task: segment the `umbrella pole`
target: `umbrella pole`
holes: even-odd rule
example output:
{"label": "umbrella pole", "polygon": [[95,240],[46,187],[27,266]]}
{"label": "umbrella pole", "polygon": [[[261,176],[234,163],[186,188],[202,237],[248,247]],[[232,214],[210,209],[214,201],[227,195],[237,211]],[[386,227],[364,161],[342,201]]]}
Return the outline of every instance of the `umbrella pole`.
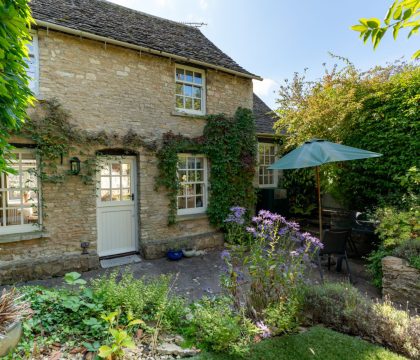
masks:
{"label": "umbrella pole", "polygon": [[322,209],[321,198],[320,183],[320,179],[319,166],[316,166],[316,180],[317,190],[318,206],[319,226],[319,238],[321,241],[322,243]]}

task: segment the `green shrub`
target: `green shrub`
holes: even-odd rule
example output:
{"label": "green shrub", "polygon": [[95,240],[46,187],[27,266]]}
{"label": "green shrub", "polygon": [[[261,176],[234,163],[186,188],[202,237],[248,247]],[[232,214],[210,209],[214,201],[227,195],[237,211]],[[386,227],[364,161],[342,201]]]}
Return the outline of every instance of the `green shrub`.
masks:
{"label": "green shrub", "polygon": [[227,296],[213,299],[205,298],[191,305],[190,312],[182,332],[186,337],[190,339],[201,348],[216,352],[225,352],[234,355],[242,355],[246,354],[253,339],[260,331],[251,321],[244,316],[234,312],[232,308],[232,302]]}
{"label": "green shrub", "polygon": [[311,324],[321,323],[339,331],[366,338],[373,342],[383,344],[400,353],[417,359],[420,355],[420,317],[416,315],[411,316],[409,312],[395,309],[389,301],[379,302],[374,302],[361,294],[358,290],[351,286],[342,284],[328,284],[306,287],[304,297],[304,307],[305,321]]}
{"label": "green shrub", "polygon": [[94,293],[102,302],[106,311],[115,311],[115,309],[120,308],[125,312],[132,312],[134,317],[147,321],[156,321],[158,317],[162,317],[161,320],[163,326],[168,329],[177,325],[183,314],[185,303],[180,297],[174,296],[170,296],[170,289],[171,277],[163,275],[147,280],[143,278],[139,279],[135,279],[131,273],[127,272],[123,273],[120,280],[118,281],[118,272],[116,271],[107,276],[92,280],[91,285]]}
{"label": "green shrub", "polygon": [[367,268],[372,278],[371,279],[372,284],[379,288],[383,287],[382,286],[382,279],[383,275],[382,266],[382,259],[387,256],[392,255],[392,251],[385,249],[382,245],[376,250],[372,251],[367,258],[368,263]]}

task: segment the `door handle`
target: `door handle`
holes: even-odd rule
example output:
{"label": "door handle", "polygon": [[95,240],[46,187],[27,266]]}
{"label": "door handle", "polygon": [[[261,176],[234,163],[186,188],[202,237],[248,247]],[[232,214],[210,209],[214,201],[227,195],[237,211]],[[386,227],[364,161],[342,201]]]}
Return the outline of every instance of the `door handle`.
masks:
{"label": "door handle", "polygon": [[131,199],[133,202],[135,198],[135,194],[133,192],[131,195]]}

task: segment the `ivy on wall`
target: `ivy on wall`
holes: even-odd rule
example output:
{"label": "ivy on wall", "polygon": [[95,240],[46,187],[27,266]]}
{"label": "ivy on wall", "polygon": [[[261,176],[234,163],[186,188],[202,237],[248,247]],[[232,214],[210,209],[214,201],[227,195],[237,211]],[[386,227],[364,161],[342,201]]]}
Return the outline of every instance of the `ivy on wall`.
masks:
{"label": "ivy on wall", "polygon": [[157,152],[159,174],[156,179],[156,192],[162,187],[166,189],[170,203],[170,208],[168,218],[168,224],[176,223],[177,207],[177,194],[180,185],[177,176],[178,153],[198,153],[207,155],[210,164],[209,189],[209,198],[207,212],[211,223],[216,226],[222,226],[231,206],[237,205],[252,209],[256,201],[255,190],[253,186],[253,181],[256,163],[257,139],[256,141],[254,117],[251,110],[239,108],[233,117],[228,117],[224,114],[208,116],[202,137],[190,138],[180,135],[176,135],[171,132],[164,134],[162,147]]}

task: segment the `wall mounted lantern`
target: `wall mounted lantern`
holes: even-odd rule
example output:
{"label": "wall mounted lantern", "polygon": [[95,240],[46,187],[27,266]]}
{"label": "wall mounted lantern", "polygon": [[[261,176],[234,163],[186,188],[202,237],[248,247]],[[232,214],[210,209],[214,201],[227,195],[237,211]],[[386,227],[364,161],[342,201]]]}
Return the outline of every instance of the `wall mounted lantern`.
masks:
{"label": "wall mounted lantern", "polygon": [[76,157],[72,157],[71,159],[70,157],[70,173],[73,175],[78,175],[80,172],[80,159]]}

